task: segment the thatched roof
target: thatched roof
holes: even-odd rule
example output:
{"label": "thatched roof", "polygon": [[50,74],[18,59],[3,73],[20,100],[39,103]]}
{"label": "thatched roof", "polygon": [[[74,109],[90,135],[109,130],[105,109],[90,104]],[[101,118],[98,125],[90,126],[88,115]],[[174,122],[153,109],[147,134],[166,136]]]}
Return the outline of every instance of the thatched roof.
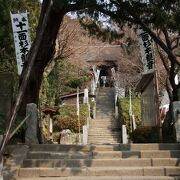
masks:
{"label": "thatched roof", "polygon": [[87,62],[94,61],[118,61],[122,56],[123,58],[122,54],[122,50],[120,46],[114,45],[115,46],[111,45],[112,46],[91,46],[87,47],[88,52],[86,53],[84,58],[85,58]]}

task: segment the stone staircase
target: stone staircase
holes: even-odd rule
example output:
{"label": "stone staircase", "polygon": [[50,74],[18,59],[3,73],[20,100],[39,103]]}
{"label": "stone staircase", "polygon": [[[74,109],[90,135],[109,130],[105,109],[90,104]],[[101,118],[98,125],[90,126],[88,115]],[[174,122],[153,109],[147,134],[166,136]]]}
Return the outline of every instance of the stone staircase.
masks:
{"label": "stone staircase", "polygon": [[115,144],[121,142],[121,138],[120,123],[113,117],[114,113],[114,90],[115,89],[111,88],[103,87],[105,88],[101,88],[98,93],[96,103],[96,118],[92,120],[91,119],[89,131],[88,142],[90,144]]}
{"label": "stone staircase", "polygon": [[[21,165],[15,170],[8,165],[6,174],[10,173],[13,174],[10,178],[4,178],[4,180],[61,180],[180,180],[180,143],[172,144],[120,144],[120,131],[118,122],[113,117],[113,96],[112,89],[102,89],[99,93],[97,104],[97,118],[90,123],[89,138],[89,145],[63,145],[55,144],[33,145],[26,146],[26,149],[24,154],[19,150],[15,152],[19,154],[17,159],[21,160]],[[14,162],[16,162],[15,158]],[[11,166],[12,162],[10,162]]]}
{"label": "stone staircase", "polygon": [[25,180],[29,179],[34,180],[39,180],[43,179],[50,180],[180,180],[180,144],[131,144],[127,145],[119,144],[114,145],[88,145],[84,146],[78,145],[33,145],[29,146],[29,151],[23,162],[21,167],[18,171],[18,177],[15,178],[21,180]]}

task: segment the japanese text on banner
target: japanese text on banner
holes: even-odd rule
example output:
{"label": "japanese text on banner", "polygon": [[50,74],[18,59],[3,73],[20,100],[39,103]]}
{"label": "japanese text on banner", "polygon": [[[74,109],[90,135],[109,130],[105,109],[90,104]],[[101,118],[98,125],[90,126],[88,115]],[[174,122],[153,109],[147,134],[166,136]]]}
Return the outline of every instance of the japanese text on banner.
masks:
{"label": "japanese text on banner", "polygon": [[139,41],[140,47],[142,59],[144,67],[144,73],[147,74],[145,73],[150,73],[154,71],[154,66],[155,62],[154,57],[152,44],[152,40],[148,33],[141,28],[138,29]]}
{"label": "japanese text on banner", "polygon": [[31,45],[30,41],[29,32],[29,27],[27,13],[26,11],[25,13],[11,14],[11,18],[13,33],[15,46],[16,56],[18,72],[19,76],[21,74],[26,57]]}

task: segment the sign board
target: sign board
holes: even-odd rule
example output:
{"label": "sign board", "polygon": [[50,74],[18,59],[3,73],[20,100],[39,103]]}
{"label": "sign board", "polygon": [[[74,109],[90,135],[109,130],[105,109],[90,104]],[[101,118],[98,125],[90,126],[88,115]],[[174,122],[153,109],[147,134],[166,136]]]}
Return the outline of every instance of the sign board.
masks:
{"label": "sign board", "polygon": [[139,42],[140,48],[142,59],[143,64],[144,68],[144,74],[146,74],[154,72],[155,62],[153,50],[153,44],[152,39],[148,33],[141,28],[138,29]]}
{"label": "sign board", "polygon": [[30,40],[29,32],[29,27],[27,13],[26,11],[25,13],[11,14],[11,18],[13,33],[15,46],[16,56],[18,72],[19,76],[21,74],[26,57],[31,45]]}

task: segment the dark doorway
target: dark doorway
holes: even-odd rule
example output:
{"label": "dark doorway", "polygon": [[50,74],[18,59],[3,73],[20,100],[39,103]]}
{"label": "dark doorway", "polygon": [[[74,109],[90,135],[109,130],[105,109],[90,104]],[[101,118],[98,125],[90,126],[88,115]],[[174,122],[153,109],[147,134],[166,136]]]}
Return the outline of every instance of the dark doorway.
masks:
{"label": "dark doorway", "polygon": [[111,64],[107,64],[99,65],[98,67],[100,70],[100,86],[103,87],[103,86],[106,87],[113,87],[113,81],[111,69],[112,68],[114,67],[116,71],[117,65],[113,63]]}

